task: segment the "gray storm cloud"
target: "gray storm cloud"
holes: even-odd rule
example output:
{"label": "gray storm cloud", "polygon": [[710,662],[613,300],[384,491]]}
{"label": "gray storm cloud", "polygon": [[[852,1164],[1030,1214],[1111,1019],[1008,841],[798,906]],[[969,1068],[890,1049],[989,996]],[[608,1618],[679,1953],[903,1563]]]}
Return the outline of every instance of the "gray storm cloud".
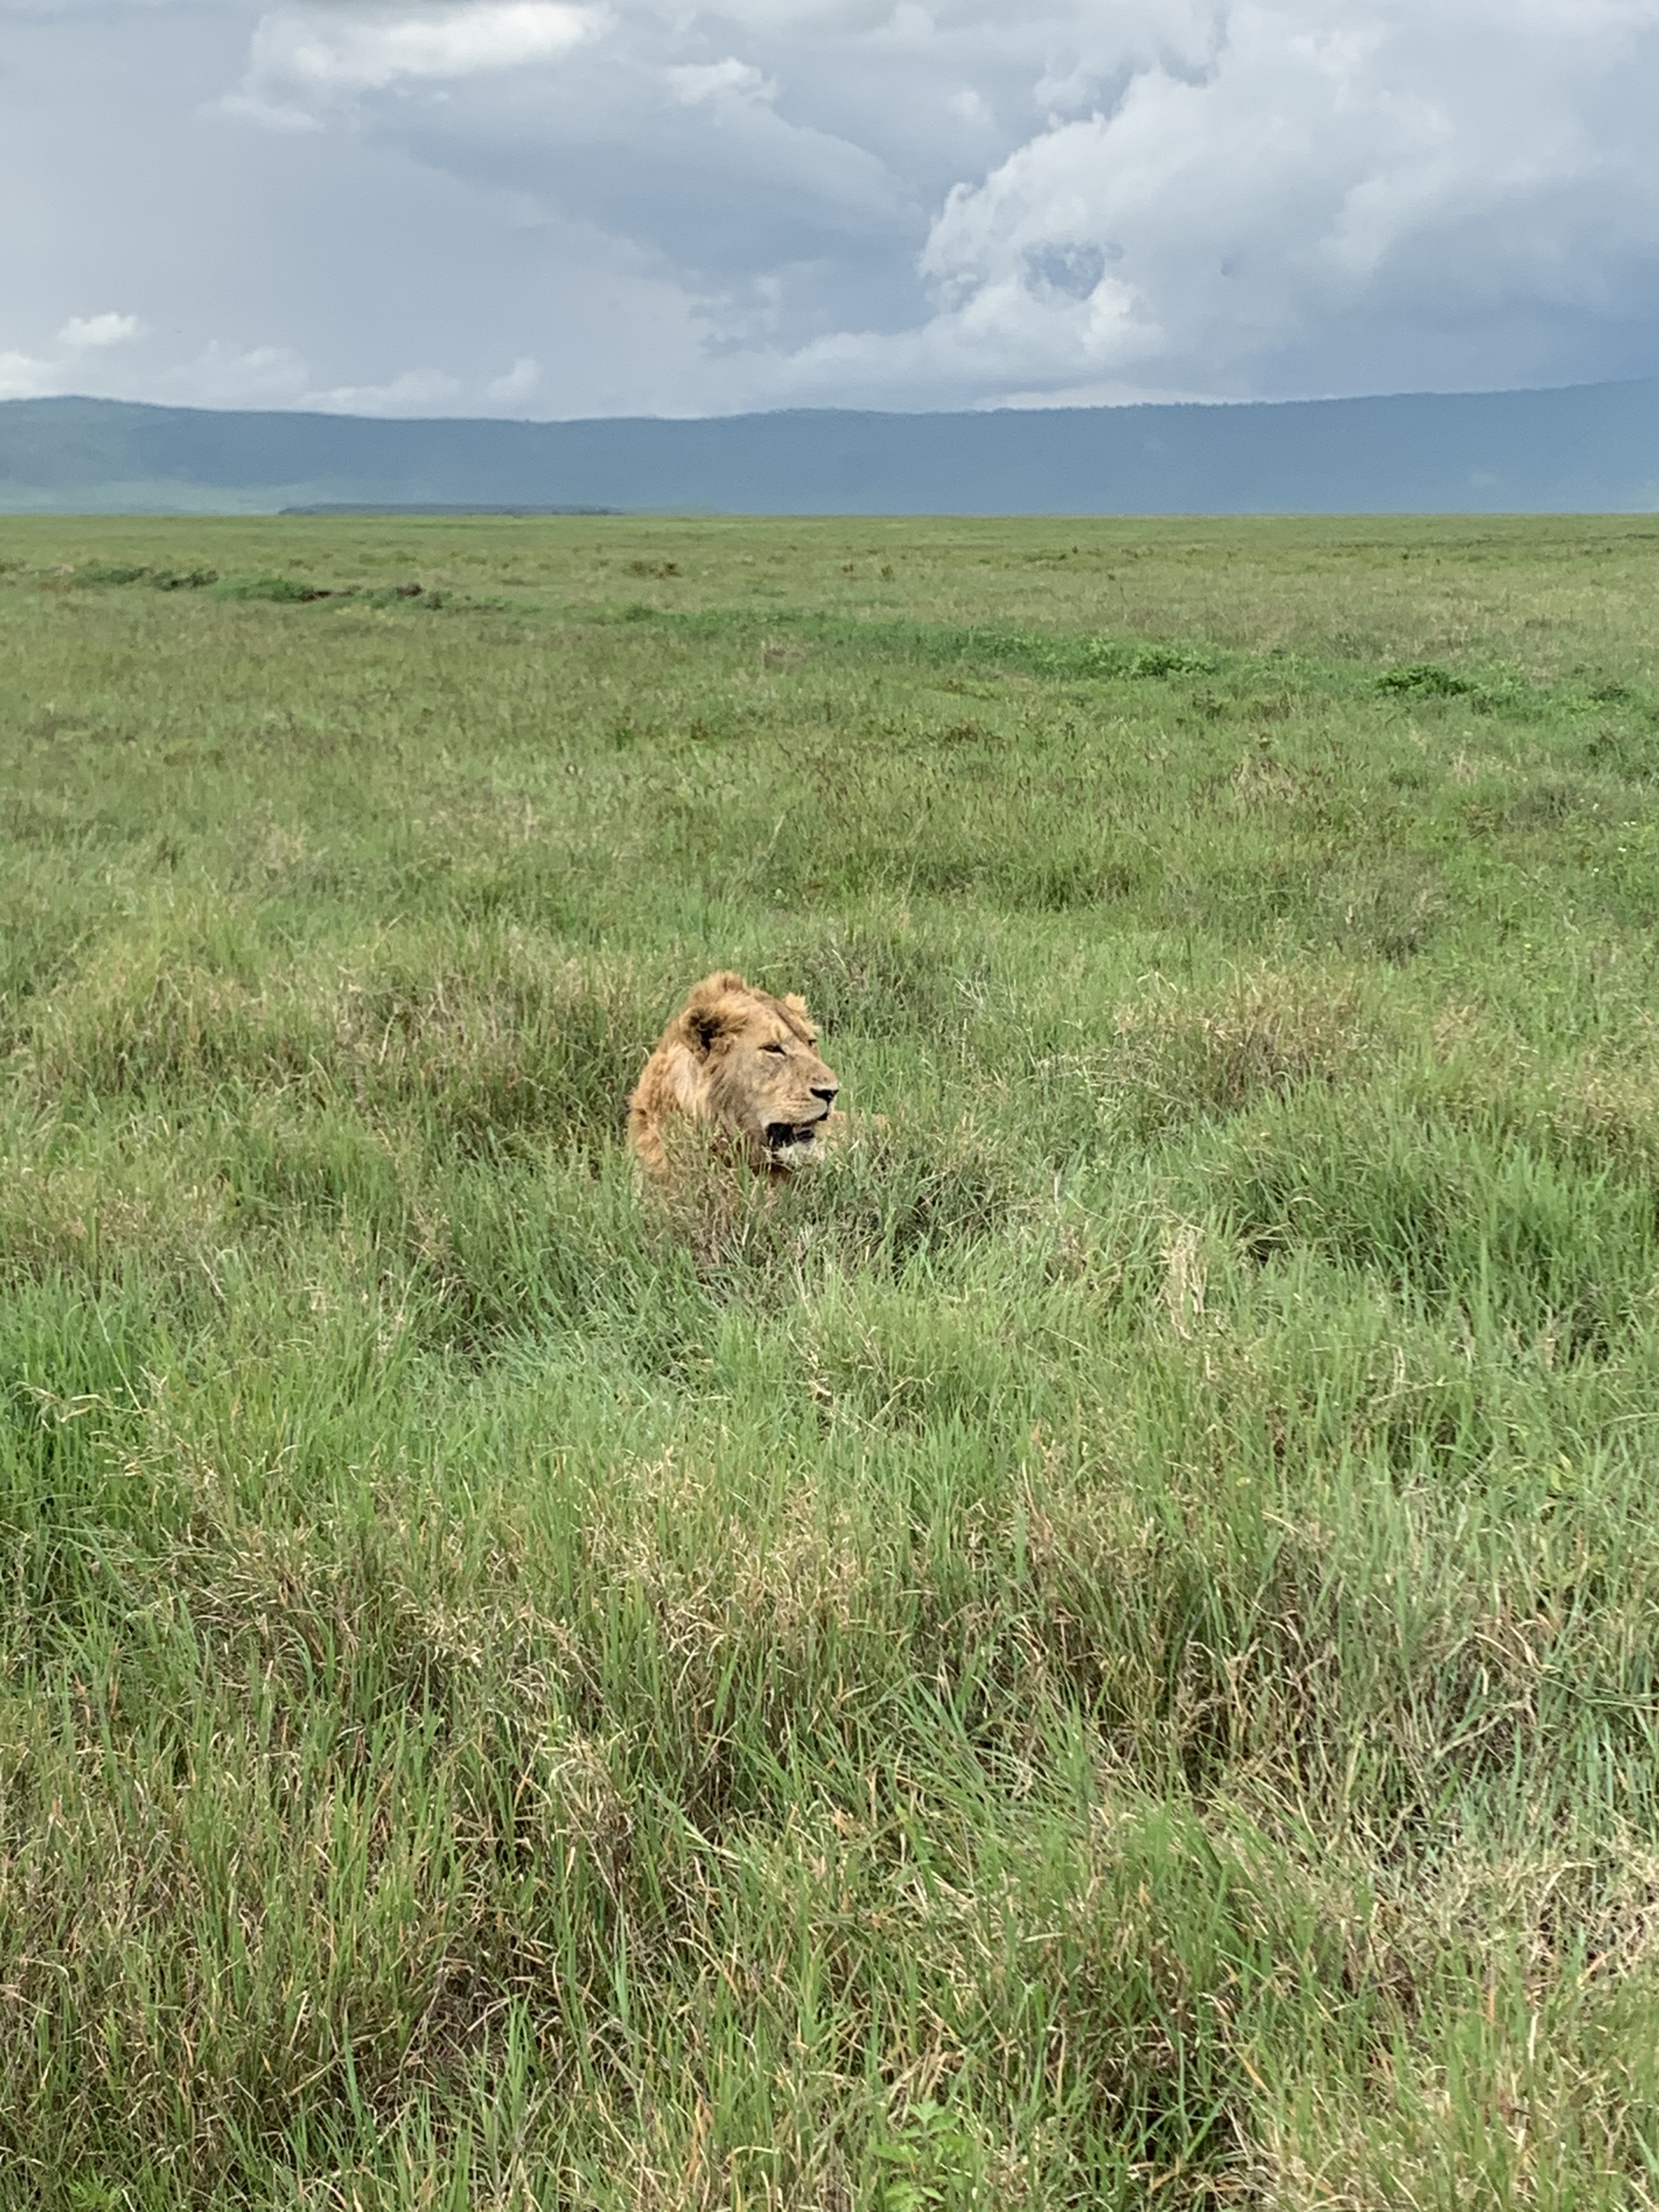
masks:
{"label": "gray storm cloud", "polygon": [[20,110],[5,162],[40,220],[4,251],[0,390],[101,389],[140,397],[416,412],[702,411],[770,404],[960,405],[1179,394],[1237,396],[1569,380],[1659,369],[1659,156],[1651,127],[1659,0],[1036,0],[1032,6],[735,0],[720,9],[574,0],[459,0],[444,6],[298,5],[219,9],[118,3],[100,9],[97,58],[77,7],[13,7],[9,98]]}

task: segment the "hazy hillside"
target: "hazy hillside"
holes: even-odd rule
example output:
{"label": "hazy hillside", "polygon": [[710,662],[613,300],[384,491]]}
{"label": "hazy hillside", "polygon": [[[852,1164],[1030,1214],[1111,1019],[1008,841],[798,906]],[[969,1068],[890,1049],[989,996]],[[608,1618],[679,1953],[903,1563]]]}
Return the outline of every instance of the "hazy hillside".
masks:
{"label": "hazy hillside", "polygon": [[1183,513],[1642,511],[1659,507],[1659,379],[1544,391],[1214,406],[1188,405],[921,415],[796,410],[691,421],[614,418],[543,423],[472,420],[391,421],[287,412],[219,412],[69,398],[0,404],[0,510],[14,512],[257,512],[323,502],[450,506],[565,505],[764,513]]}

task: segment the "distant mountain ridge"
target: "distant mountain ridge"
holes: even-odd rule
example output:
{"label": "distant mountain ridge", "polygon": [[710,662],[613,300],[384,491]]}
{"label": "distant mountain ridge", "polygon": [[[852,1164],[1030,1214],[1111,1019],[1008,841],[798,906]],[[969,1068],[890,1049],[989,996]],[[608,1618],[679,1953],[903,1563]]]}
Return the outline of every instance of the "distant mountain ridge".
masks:
{"label": "distant mountain ridge", "polygon": [[458,418],[393,420],[289,412],[219,411],[69,397],[0,402],[0,513],[266,513],[295,507],[501,510],[557,507],[777,514],[1026,514],[1645,512],[1659,509],[1659,378],[1547,390],[1306,401],[915,414],[805,410],[686,420],[614,417],[550,423]]}

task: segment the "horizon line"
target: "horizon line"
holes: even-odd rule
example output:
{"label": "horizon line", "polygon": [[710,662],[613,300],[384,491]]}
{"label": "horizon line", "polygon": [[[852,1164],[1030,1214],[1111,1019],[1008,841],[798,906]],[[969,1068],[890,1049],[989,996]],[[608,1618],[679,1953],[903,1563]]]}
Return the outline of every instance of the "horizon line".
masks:
{"label": "horizon line", "polygon": [[1552,396],[1659,383],[1659,373],[1540,386],[1425,388],[1271,398],[1230,397],[985,404],[958,407],[865,407],[836,404],[747,408],[700,414],[629,413],[535,416],[469,414],[368,414],[324,407],[224,404],[123,398],[89,393],[18,395],[0,400],[0,410],[75,405],[207,416],[252,416],[369,424],[472,424],[537,428],[624,422],[684,425],[789,417],[835,416],[889,420],[970,420],[1012,416],[1266,410],[1370,405],[1392,401],[1495,399]]}

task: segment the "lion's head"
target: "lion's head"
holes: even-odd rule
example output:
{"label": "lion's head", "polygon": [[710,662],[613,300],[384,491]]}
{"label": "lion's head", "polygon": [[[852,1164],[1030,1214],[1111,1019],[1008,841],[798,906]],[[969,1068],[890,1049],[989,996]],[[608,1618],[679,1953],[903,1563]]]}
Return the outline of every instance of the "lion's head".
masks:
{"label": "lion's head", "polygon": [[756,1168],[791,1168],[813,1158],[839,1089],[838,1079],[817,1052],[817,1035],[803,999],[793,994],[781,999],[753,988],[736,974],[723,970],[702,980],[664,1033],[629,1100],[629,1136],[649,1170],[661,1174],[668,1164],[665,1148],[678,1125],[707,1124],[740,1140]]}

